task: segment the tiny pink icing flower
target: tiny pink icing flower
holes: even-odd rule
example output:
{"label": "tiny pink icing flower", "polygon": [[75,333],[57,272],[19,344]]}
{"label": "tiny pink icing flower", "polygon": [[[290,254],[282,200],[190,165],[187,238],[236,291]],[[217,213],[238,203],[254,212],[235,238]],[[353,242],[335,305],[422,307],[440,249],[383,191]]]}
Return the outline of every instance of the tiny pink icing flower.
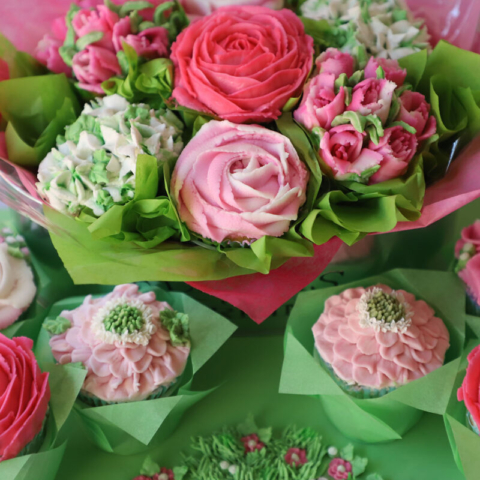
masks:
{"label": "tiny pink icing flower", "polygon": [[387,120],[391,105],[394,90],[397,88],[394,82],[384,79],[369,78],[356,85],[353,89],[352,100],[346,110],[356,112],[364,116],[372,114],[377,115],[384,125]]}
{"label": "tiny pink icing flower", "polygon": [[251,434],[253,435],[246,436],[241,438],[241,440],[244,445],[245,449],[245,453],[254,452],[254,451],[263,449],[266,446],[259,439],[258,435],[256,434]]}
{"label": "tiny pink icing flower", "polygon": [[329,465],[328,471],[328,475],[332,477],[335,480],[347,480],[349,477],[349,475],[352,471],[352,467],[351,463],[343,459],[339,458],[334,458]]}
{"label": "tiny pink icing flower", "polygon": [[302,101],[299,107],[294,113],[294,118],[309,130],[318,127],[325,129],[329,129],[335,117],[345,112],[345,92],[343,87],[341,87],[338,94],[335,94],[335,75],[330,73],[321,73],[310,80],[305,87]]}
{"label": "tiny pink icing flower", "polygon": [[430,115],[431,106],[426,101],[425,96],[419,93],[407,90],[399,98],[401,108],[396,120],[405,122],[416,129],[416,135],[419,142],[429,138],[436,133],[436,126],[437,126],[435,117]]}
{"label": "tiny pink icing flower", "polygon": [[304,449],[296,448],[290,448],[287,452],[284,458],[285,458],[286,463],[292,466],[299,467],[307,463],[306,451]]}
{"label": "tiny pink icing flower", "polygon": [[365,69],[365,78],[377,78],[377,70],[380,66],[384,71],[386,79],[395,83],[399,87],[403,85],[407,75],[407,70],[401,68],[397,60],[371,57]]}
{"label": "tiny pink icing flower", "polygon": [[161,468],[160,472],[155,474],[151,477],[145,475],[141,475],[134,478],[133,480],[175,480],[173,471],[170,469],[165,468]]}
{"label": "tiny pink icing flower", "polygon": [[90,45],[83,50],[75,54],[73,58],[73,70],[76,77],[79,81],[80,88],[99,94],[104,94],[101,84],[113,76],[121,74],[121,69],[116,56],[113,52],[101,47]]}
{"label": "tiny pink icing flower", "polygon": [[333,48],[328,48],[326,51],[320,54],[316,61],[316,65],[320,73],[333,73],[337,79],[341,74],[346,74],[348,78],[354,74],[355,59],[350,54],[341,52],[340,50]]}
{"label": "tiny pink icing flower", "polygon": [[480,220],[476,220],[473,224],[462,229],[461,234],[461,239],[456,243],[455,252],[457,259],[467,243],[468,244],[473,245],[474,249],[471,249],[477,252],[475,253],[480,253]]}
{"label": "tiny pink icing flower", "polygon": [[459,401],[463,401],[468,411],[471,415],[476,425],[480,427],[480,350],[480,346],[476,346],[470,353],[467,358],[468,364],[465,377],[461,386],[458,390],[457,395]]}

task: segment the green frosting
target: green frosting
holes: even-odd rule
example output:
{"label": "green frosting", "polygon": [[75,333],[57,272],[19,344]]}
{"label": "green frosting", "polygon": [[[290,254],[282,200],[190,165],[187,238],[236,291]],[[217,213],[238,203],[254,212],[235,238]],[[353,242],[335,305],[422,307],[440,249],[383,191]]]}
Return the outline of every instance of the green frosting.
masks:
{"label": "green frosting", "polygon": [[145,322],[142,313],[138,308],[126,304],[122,304],[116,306],[103,321],[105,330],[118,334],[122,334],[126,332],[130,334],[141,330]]}
{"label": "green frosting", "polygon": [[190,335],[189,318],[187,314],[168,309],[166,309],[160,312],[160,319],[162,324],[169,332],[171,339],[172,346],[182,346],[190,344]]}
{"label": "green frosting", "polygon": [[387,322],[398,321],[402,319],[405,315],[405,308],[394,295],[388,294],[383,291],[377,291],[367,303],[367,309],[370,317]]}
{"label": "green frosting", "polygon": [[59,316],[54,319],[50,318],[46,319],[43,324],[43,328],[53,335],[58,335],[62,334],[66,331],[72,326],[71,321],[61,316]]}

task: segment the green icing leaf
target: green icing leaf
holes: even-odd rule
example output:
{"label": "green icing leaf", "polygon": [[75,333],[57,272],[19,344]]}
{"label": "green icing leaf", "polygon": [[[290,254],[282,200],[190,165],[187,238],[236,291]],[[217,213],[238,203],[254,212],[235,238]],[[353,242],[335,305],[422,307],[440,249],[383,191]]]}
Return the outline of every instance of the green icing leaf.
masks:
{"label": "green icing leaf", "polygon": [[362,458],[358,456],[356,456],[350,461],[352,465],[352,471],[354,478],[357,477],[365,472],[367,464],[368,464],[368,459],[366,458]]}
{"label": "green icing leaf", "polygon": [[177,466],[172,469],[174,475],[174,479],[177,480],[183,480],[185,476],[188,472],[188,467],[184,466],[180,467]]}
{"label": "green icing leaf", "polygon": [[68,330],[72,326],[71,321],[63,317],[59,316],[54,319],[48,318],[43,322],[43,328],[53,335],[59,335],[63,333]]}
{"label": "green icing leaf", "polygon": [[153,460],[149,455],[145,459],[140,471],[140,475],[145,475],[149,477],[153,477],[156,474],[160,472],[160,466],[156,463]]}
{"label": "green icing leaf", "polygon": [[379,66],[376,71],[377,79],[385,79],[385,73],[384,69],[380,66]]}
{"label": "green icing leaf", "polygon": [[400,126],[410,133],[415,135],[417,132],[417,130],[413,127],[406,123],[402,121],[396,121],[392,123],[388,126],[391,127]]}
{"label": "green icing leaf", "polygon": [[168,309],[166,309],[160,312],[160,319],[163,326],[169,331],[172,345],[175,346],[184,346],[190,344],[190,336],[189,317],[187,314]]}
{"label": "green icing leaf", "polygon": [[78,145],[81,133],[85,131],[94,135],[101,140],[103,140],[101,133],[100,125],[96,118],[90,115],[81,115],[76,121],[67,127],[66,127],[64,136],[65,140],[71,141]]}
{"label": "green icing leaf", "polygon": [[80,51],[84,49],[89,45],[99,41],[103,38],[104,34],[103,32],[99,31],[93,31],[80,38],[76,41],[75,46],[78,51]]}
{"label": "green icing leaf", "polygon": [[340,451],[340,456],[345,460],[352,462],[354,457],[354,448],[353,444],[350,444],[346,446]]}
{"label": "green icing leaf", "polygon": [[373,474],[369,474],[365,479],[366,480],[383,480],[383,477],[376,473],[371,473]]}
{"label": "green icing leaf", "polygon": [[254,415],[250,413],[246,418],[244,422],[240,423],[237,427],[237,429],[238,433],[242,436],[247,436],[258,432],[259,429],[255,421]]}
{"label": "green icing leaf", "polygon": [[338,116],[332,121],[332,126],[336,126],[351,123],[358,132],[362,133],[365,131],[366,127],[370,125],[374,127],[379,138],[384,136],[384,130],[382,124],[379,118],[375,115],[370,115],[366,116],[360,115],[358,112],[348,111]]}
{"label": "green icing leaf", "polygon": [[136,11],[142,10],[155,7],[152,3],[145,1],[127,1],[121,5],[120,9],[118,13],[122,17],[129,15],[131,12]]}

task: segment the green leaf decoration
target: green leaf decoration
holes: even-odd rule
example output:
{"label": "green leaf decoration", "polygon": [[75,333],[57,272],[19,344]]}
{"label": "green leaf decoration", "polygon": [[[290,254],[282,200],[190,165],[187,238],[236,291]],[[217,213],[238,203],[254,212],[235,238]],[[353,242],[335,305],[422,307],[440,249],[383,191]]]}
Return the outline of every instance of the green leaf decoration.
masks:
{"label": "green leaf decoration", "polygon": [[379,66],[376,71],[377,79],[385,79],[385,73],[384,69],[380,66]]}
{"label": "green leaf decoration", "polygon": [[75,45],[75,36],[76,38],[75,32],[73,28],[72,21],[77,12],[82,8],[75,4],[71,4],[70,8],[66,15],[65,20],[67,28],[67,33],[64,42],[63,47],[73,48]]}
{"label": "green leaf decoration", "polygon": [[155,6],[153,4],[147,1],[128,1],[124,3],[123,3],[120,8],[118,13],[122,17],[128,16],[131,12],[152,8]]}
{"label": "green leaf decoration", "polygon": [[103,38],[104,34],[103,32],[99,31],[92,31],[86,35],[82,37],[81,37],[76,41],[75,46],[78,51],[80,51],[84,49],[89,45],[99,41]]}
{"label": "green leaf decoration", "polygon": [[154,21],[155,25],[165,28],[168,32],[170,41],[173,42],[181,31],[189,25],[190,23],[182,5],[176,0],[176,1],[167,2],[160,5],[156,8],[154,15]]}
{"label": "green leaf decoration", "polygon": [[160,312],[160,319],[163,327],[169,331],[172,345],[176,347],[188,345],[190,344],[190,336],[189,317],[187,314],[168,309],[166,309]]}
{"label": "green leaf decoration", "polygon": [[383,137],[384,131],[381,121],[376,115],[370,115],[366,116],[360,115],[358,112],[348,111],[336,117],[332,122],[332,126],[334,127],[339,125],[348,124],[350,123],[357,131],[361,133],[365,132],[366,127],[370,125],[374,127],[379,137]]}
{"label": "green leaf decoration", "polygon": [[359,83],[364,80],[364,70],[357,70],[348,80],[348,84],[350,87],[354,87],[355,86]]}
{"label": "green leaf decoration", "polygon": [[149,477],[153,477],[156,474],[160,472],[160,466],[156,463],[153,460],[149,455],[145,459],[140,471],[140,475],[145,475]]}
{"label": "green leaf decoration", "polygon": [[73,62],[73,58],[77,51],[75,48],[67,46],[64,45],[59,48],[59,53],[66,65],[71,67]]}
{"label": "green leaf decoration", "polygon": [[38,75],[42,75],[47,73],[47,69],[35,59],[35,58],[24,52],[18,51],[10,41],[4,36],[0,34],[0,58],[8,64],[9,78],[13,79]]}
{"label": "green leaf decoration", "polygon": [[417,130],[413,127],[406,123],[402,121],[396,121],[392,123],[388,126],[391,127],[400,126],[410,133],[415,135],[417,132]]}
{"label": "green leaf decoration", "polygon": [[353,444],[350,444],[346,446],[340,451],[340,454],[341,458],[350,462],[352,462],[354,458],[354,448]]}
{"label": "green leaf decoration", "polygon": [[43,324],[43,328],[53,335],[59,335],[63,333],[68,330],[72,326],[71,321],[63,317],[59,316],[54,319],[50,318],[46,319]]}
{"label": "green leaf decoration", "polygon": [[352,466],[352,471],[354,478],[355,478],[361,475],[365,472],[368,462],[368,458],[362,458],[358,456],[355,456],[351,462]]}
{"label": "green leaf decoration", "polygon": [[255,418],[252,413],[248,414],[244,422],[238,424],[237,429],[238,433],[242,436],[246,436],[257,433],[259,429],[255,421]]}

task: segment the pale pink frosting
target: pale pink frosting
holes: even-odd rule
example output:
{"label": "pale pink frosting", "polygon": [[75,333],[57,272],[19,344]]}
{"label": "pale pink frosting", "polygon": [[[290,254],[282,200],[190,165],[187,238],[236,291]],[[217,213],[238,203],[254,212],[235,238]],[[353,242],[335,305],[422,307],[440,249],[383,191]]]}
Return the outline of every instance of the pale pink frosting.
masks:
{"label": "pale pink frosting", "polygon": [[[356,384],[367,387],[379,389],[402,385],[422,377],[443,365],[445,354],[449,346],[449,333],[441,319],[435,317],[433,309],[423,300],[418,300],[410,293],[400,290],[413,312],[412,322],[406,333],[377,332],[371,327],[364,328],[360,324],[360,315],[356,307],[360,298],[367,290],[362,287],[346,290],[339,295],[332,296],[325,303],[325,309],[313,328],[316,348],[324,361],[331,365],[337,376],[346,383],[352,385]],[[377,286],[389,294],[393,289],[384,285]]]}
{"label": "pale pink frosting", "polygon": [[[171,308],[167,303],[157,301],[154,292],[140,293],[137,285],[128,284],[115,287],[114,291],[103,297],[94,300],[91,296],[86,297],[82,305],[71,311],[62,311],[61,316],[71,321],[72,325],[65,333],[51,337],[50,344],[55,359],[61,364],[82,362],[88,371],[83,387],[85,392],[106,401],[127,401],[142,400],[146,398],[159,387],[171,384],[184,370],[191,349],[187,346],[175,347],[171,345],[169,333],[162,327],[159,318],[159,312]],[[147,346],[130,343],[123,345],[119,343],[111,344],[104,343],[95,336],[91,328],[91,320],[99,309],[109,301],[123,296],[132,299],[138,299],[147,305],[152,310],[153,320],[157,325],[157,330],[152,336]]]}

